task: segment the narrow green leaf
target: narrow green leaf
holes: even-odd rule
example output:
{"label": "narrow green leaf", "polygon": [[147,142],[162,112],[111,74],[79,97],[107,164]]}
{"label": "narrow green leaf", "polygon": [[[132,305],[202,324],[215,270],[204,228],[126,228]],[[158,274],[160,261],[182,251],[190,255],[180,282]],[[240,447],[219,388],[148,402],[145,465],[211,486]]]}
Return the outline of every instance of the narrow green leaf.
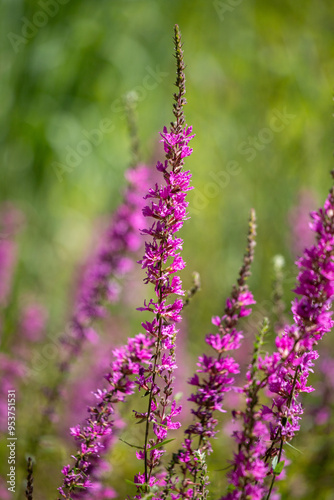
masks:
{"label": "narrow green leaf", "polygon": [[124,440],[120,438],[119,437],[120,441],[121,441],[127,445],[133,448],[134,448],[142,450],[145,448],[139,446],[133,445]]}
{"label": "narrow green leaf", "polygon": [[292,445],[290,443],[286,442],[285,444],[289,446],[296,451],[301,454],[303,454],[303,452]]}
{"label": "narrow green leaf", "polygon": [[134,482],[128,479],[125,479],[125,482],[131,485],[133,485],[137,487],[148,486],[150,486],[146,483],[142,483],[138,484],[139,483],[134,483]]}
{"label": "narrow green leaf", "polygon": [[274,471],[276,467],[278,462],[278,456],[276,455],[272,461],[272,467]]}
{"label": "narrow green leaf", "polygon": [[276,466],[274,470],[274,474],[277,475],[279,475],[282,471],[284,467],[285,461],[280,461],[282,462],[279,462]]}
{"label": "narrow green leaf", "polygon": [[176,439],[174,438],[172,439],[168,439],[163,441],[148,449],[147,451],[150,451],[161,447],[170,442],[174,441]]}

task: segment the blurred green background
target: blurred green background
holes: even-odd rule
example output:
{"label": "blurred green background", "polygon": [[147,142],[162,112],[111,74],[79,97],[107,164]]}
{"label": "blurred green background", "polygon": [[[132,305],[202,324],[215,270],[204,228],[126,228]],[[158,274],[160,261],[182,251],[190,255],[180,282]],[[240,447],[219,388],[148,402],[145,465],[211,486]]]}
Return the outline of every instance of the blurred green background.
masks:
{"label": "blurred green background", "polygon": [[[289,211],[298,201],[299,191],[307,189],[322,204],[330,185],[334,131],[332,113],[332,94],[334,78],[334,4],[328,0],[215,1],[91,0],[2,0],[0,10],[2,30],[1,84],[2,88],[1,123],[1,200],[13,201],[26,215],[26,228],[21,243],[19,267],[15,283],[16,290],[36,293],[48,307],[53,331],[61,328],[67,313],[69,292],[77,266],[86,256],[96,218],[111,211],[117,206],[124,183],[123,175],[131,160],[130,147],[122,98],[131,91],[138,95],[137,113],[142,162],[152,163],[160,156],[159,131],[170,122],[175,73],[172,38],[174,24],[178,23],[183,35],[187,83],[186,123],[193,125],[196,136],[193,142],[194,153],[187,163],[193,174],[193,191],[189,194],[191,218],[183,228],[184,252],[187,267],[182,276],[187,287],[191,284],[191,271],[198,270],[202,279],[202,292],[187,312],[189,350],[196,356],[203,346],[203,334],[210,330],[210,316],[222,312],[223,302],[237,275],[245,245],[249,208],[255,208],[258,220],[258,242],[251,286],[260,305],[271,295],[272,257],[279,252],[287,261],[287,274],[291,276],[294,256],[290,243]],[[135,334],[141,319],[135,312],[130,322]],[[331,498],[331,484],[318,498]],[[288,301],[292,282],[290,278],[285,285]],[[98,139],[94,130],[104,128]]]}

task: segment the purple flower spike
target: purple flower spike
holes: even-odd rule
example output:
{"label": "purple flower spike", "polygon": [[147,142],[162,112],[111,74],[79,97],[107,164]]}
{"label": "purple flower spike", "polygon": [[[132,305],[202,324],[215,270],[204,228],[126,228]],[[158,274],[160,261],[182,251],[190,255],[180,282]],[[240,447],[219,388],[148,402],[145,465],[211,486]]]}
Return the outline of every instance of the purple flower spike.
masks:
{"label": "purple flower spike", "polygon": [[294,291],[300,296],[292,302],[292,311],[294,319],[294,325],[286,327],[282,335],[276,338],[276,352],[262,360],[262,369],[266,375],[268,388],[273,394],[273,403],[271,409],[263,408],[262,414],[270,424],[270,444],[267,448],[264,458],[266,462],[277,455],[279,462],[282,454],[283,443],[291,440],[300,428],[300,422],[303,412],[302,406],[298,399],[298,393],[303,392],[310,392],[314,389],[306,383],[314,365],[314,360],[318,358],[318,353],[315,348],[319,340],[330,331],[334,324],[330,310],[334,297],[334,188],[332,188],[323,208],[311,213],[312,221],[311,228],[316,234],[316,244],[306,249],[303,255],[296,263],[300,271],[297,278],[298,284]]}
{"label": "purple flower spike", "polygon": [[[168,430],[179,428],[181,424],[173,419],[180,413],[181,409],[171,397],[173,392],[173,373],[176,367],[175,354],[175,341],[178,331],[175,324],[181,321],[181,313],[183,306],[183,300],[171,297],[175,295],[184,295],[180,278],[174,275],[184,268],[185,264],[180,254],[183,241],[175,236],[188,218],[186,196],[190,188],[191,173],[182,170],[184,158],[190,155],[192,150],[188,145],[193,136],[191,127],[185,126],[183,113],[185,86],[183,55],[179,28],[175,26],[175,48],[177,64],[177,82],[178,94],[174,94],[175,102],[173,111],[176,119],[169,131],[165,127],[161,135],[166,157],[164,164],[157,162],[157,171],[163,175],[164,184],[150,189],[146,198],[150,202],[143,210],[144,217],[151,217],[153,221],[148,229],[143,230],[143,233],[151,237],[151,241],[145,243],[145,253],[140,263],[146,271],[145,283],[152,283],[156,296],[138,310],[151,312],[154,316],[153,320],[142,324],[148,337],[153,339],[155,343],[154,357],[148,367],[140,372],[136,382],[148,395],[148,409],[145,413],[135,412],[136,418],[146,421],[144,451],[137,453],[137,458],[144,461],[144,474],[136,474],[135,481],[138,485],[136,498],[141,499],[158,480],[153,474],[164,454],[163,441],[167,438]],[[150,429],[152,425],[153,435],[150,439]],[[159,378],[162,382],[162,388],[158,385]],[[161,442],[161,447],[156,448]]]}
{"label": "purple flower spike", "polygon": [[113,351],[114,359],[111,371],[106,377],[109,384],[108,390],[99,391],[95,394],[98,402],[95,407],[88,408],[89,415],[84,426],[78,425],[70,430],[72,435],[79,444],[78,450],[74,456],[75,462],[73,466],[68,465],[63,468],[64,481],[63,486],[57,489],[63,498],[71,499],[73,494],[77,495],[95,487],[90,478],[96,466],[96,461],[100,460],[100,455],[108,449],[109,439],[112,435],[114,424],[114,405],[124,400],[126,396],[133,393],[135,389],[135,385],[133,381],[134,376],[139,373],[143,366],[148,363],[153,354],[152,347],[155,342],[145,337],[142,333],[133,338],[129,339],[127,345]]}
{"label": "purple flower spike", "polygon": [[[248,382],[245,387],[247,409],[243,414],[243,431],[234,433],[238,446],[238,452],[234,458],[234,471],[229,475],[233,491],[223,498],[228,500],[237,499],[246,500],[247,496],[269,500],[275,482],[283,468],[284,443],[289,442],[300,428],[300,422],[303,412],[302,404],[298,401],[298,393],[314,391],[308,384],[308,377],[318,356],[315,347],[325,334],[330,331],[334,324],[330,310],[334,297],[334,188],[332,188],[323,208],[310,214],[313,220],[311,228],[316,234],[317,243],[306,249],[303,255],[296,263],[300,271],[297,278],[298,283],[294,291],[300,296],[292,302],[293,324],[280,329],[276,338],[276,349],[271,355],[257,356],[256,363],[248,373]],[[259,389],[266,389],[272,397],[271,407],[266,406],[256,409]],[[271,481],[267,486],[264,479],[271,476]]]}
{"label": "purple flower spike", "polygon": [[260,352],[264,342],[264,337],[269,328],[269,322],[266,317],[260,332],[255,342],[252,362],[246,375],[247,382],[243,390],[246,400],[246,407],[245,411],[233,412],[234,417],[242,421],[242,429],[234,432],[233,436],[238,446],[238,452],[234,454],[234,458],[232,462],[233,470],[228,473],[228,477],[230,485],[228,494],[220,499],[223,500],[235,500],[253,498],[261,500],[264,498],[265,490],[263,483],[269,471],[269,465],[263,462],[262,457],[266,450],[265,441],[269,439],[269,432],[265,424],[262,420],[260,412],[255,410],[258,403],[258,393],[261,387],[256,376],[258,371],[258,367]]}
{"label": "purple flower spike", "polygon": [[[173,459],[168,469],[168,474],[163,499],[167,498],[168,490],[179,492],[172,498],[187,498],[190,490],[192,496],[196,498],[200,491],[197,487],[200,470],[197,453],[212,453],[211,441],[217,433],[216,427],[218,422],[215,415],[215,411],[224,412],[222,405],[225,393],[231,390],[235,374],[239,373],[239,366],[232,357],[225,354],[229,350],[239,349],[243,334],[237,328],[239,319],[251,313],[250,306],[255,303],[253,296],[245,282],[250,274],[250,267],[253,260],[256,230],[255,219],[255,212],[251,211],[249,225],[248,244],[243,264],[240,270],[237,285],[233,287],[231,297],[226,300],[225,314],[221,317],[215,316],[211,321],[218,329],[218,333],[206,335],[206,343],[215,351],[212,356],[200,356],[197,364],[198,368],[196,373],[188,382],[195,387],[195,391],[189,399],[195,405],[191,411],[194,417],[194,422],[185,431],[186,438],[183,443],[183,447]],[[176,463],[180,465],[182,476],[180,485],[173,477]],[[190,483],[193,487],[189,490]]]}

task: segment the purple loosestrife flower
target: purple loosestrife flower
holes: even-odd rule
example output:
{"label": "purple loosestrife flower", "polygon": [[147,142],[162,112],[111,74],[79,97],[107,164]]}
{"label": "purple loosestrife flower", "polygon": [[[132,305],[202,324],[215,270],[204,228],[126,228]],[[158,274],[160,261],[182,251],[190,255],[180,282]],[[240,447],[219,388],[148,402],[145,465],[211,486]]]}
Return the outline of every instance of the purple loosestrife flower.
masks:
{"label": "purple loosestrife flower", "polygon": [[[166,157],[165,163],[157,162],[157,169],[162,175],[165,184],[150,189],[146,198],[150,202],[143,210],[144,216],[153,218],[153,224],[142,232],[151,237],[151,241],[145,243],[145,253],[140,263],[146,271],[145,282],[154,284],[155,297],[138,310],[152,312],[154,319],[143,324],[147,336],[155,341],[155,350],[152,362],[140,371],[137,381],[139,387],[148,393],[148,409],[146,413],[135,412],[137,418],[146,421],[144,449],[137,453],[137,458],[144,461],[144,474],[140,473],[135,476],[135,483],[139,485],[136,498],[142,498],[153,485],[157,484],[158,480],[153,474],[164,452],[162,446],[169,430],[179,428],[181,424],[173,419],[182,411],[175,400],[169,400],[173,392],[173,373],[176,367],[175,354],[175,339],[178,332],[175,324],[181,320],[182,300],[172,298],[173,295],[184,295],[180,278],[173,275],[184,268],[185,264],[180,254],[182,247],[182,239],[175,237],[175,233],[180,230],[187,217],[187,209],[186,194],[191,189],[189,185],[191,176],[188,171],[183,171],[184,158],[191,154],[192,150],[188,145],[193,136],[191,127],[185,127],[183,109],[185,102],[185,83],[183,55],[179,28],[175,25],[175,52],[177,63],[177,77],[176,84],[178,91],[174,96],[175,102],[173,111],[176,121],[171,124],[170,131],[165,127],[161,135]],[[152,425],[154,436],[149,438],[150,427]],[[162,383],[160,388],[158,379]]]}
{"label": "purple loosestrife flower", "polygon": [[[252,210],[249,223],[248,245],[243,264],[240,270],[237,285],[233,287],[231,297],[227,299],[224,315],[220,317],[214,317],[212,322],[218,329],[218,333],[207,335],[206,342],[214,351],[214,355],[210,356],[204,355],[199,357],[197,373],[188,382],[196,388],[189,400],[194,403],[194,407],[191,411],[194,416],[195,422],[188,427],[185,432],[186,437],[182,448],[174,458],[168,469],[168,476],[164,493],[165,499],[169,488],[177,492],[173,499],[192,497],[196,498],[200,491],[197,487],[198,467],[198,458],[195,451],[212,453],[211,441],[217,433],[216,428],[218,421],[215,416],[216,411],[224,412],[222,405],[225,393],[231,390],[235,374],[239,373],[239,366],[231,356],[226,356],[225,353],[230,350],[238,349],[243,336],[241,331],[236,328],[240,318],[250,315],[251,311],[249,306],[255,303],[253,296],[245,282],[250,274],[250,267],[253,260],[256,230],[255,221],[255,214]],[[183,478],[181,484],[172,479],[174,472],[174,467],[176,463],[180,464]],[[194,438],[198,438],[196,444]]]}
{"label": "purple loosestrife flower", "polygon": [[139,334],[135,337],[129,339],[126,345],[113,351],[114,360],[111,366],[111,371],[106,377],[109,385],[107,389],[96,391],[97,404],[88,409],[89,415],[84,425],[71,428],[71,434],[79,444],[79,448],[73,457],[76,463],[72,466],[68,465],[63,468],[64,481],[62,486],[58,490],[63,498],[70,499],[79,495],[88,489],[95,488],[90,473],[96,469],[96,461],[100,460],[100,456],[105,450],[112,435],[114,424],[114,404],[125,400],[126,396],[132,394],[135,389],[134,376],[139,374],[145,364],[149,364],[153,353],[154,339],[147,338],[144,334]]}
{"label": "purple loosestrife flower", "polygon": [[311,228],[315,233],[317,241],[315,245],[305,249],[304,254],[296,263],[300,271],[297,278],[298,284],[294,291],[300,297],[295,299],[292,304],[292,310],[294,318],[294,325],[285,328],[283,335],[276,338],[277,351],[263,360],[262,367],[268,379],[268,389],[275,394],[271,408],[264,407],[262,413],[263,417],[270,422],[271,443],[266,452],[266,460],[278,454],[279,461],[282,453],[283,443],[291,440],[300,427],[300,420],[303,413],[303,408],[297,398],[300,392],[312,392],[313,388],[307,385],[309,373],[313,371],[314,360],[318,358],[318,353],[315,348],[318,342],[333,326],[331,306],[334,298],[334,188],[332,188],[323,208],[311,213],[313,221]]}
{"label": "purple loosestrife flower", "polygon": [[[294,324],[285,326],[284,331],[276,336],[276,349],[271,355],[259,356],[257,366],[264,374],[264,378],[258,381],[258,388],[267,388],[273,396],[271,408],[263,405],[256,416],[262,428],[256,435],[257,439],[256,446],[259,451],[256,464],[258,474],[247,474],[247,463],[244,455],[240,457],[236,468],[244,479],[236,485],[236,480],[232,481],[237,488],[229,498],[245,498],[244,493],[248,488],[259,490],[266,492],[266,499],[270,498],[275,479],[281,471],[285,463],[281,461],[284,443],[289,442],[300,428],[300,420],[303,413],[302,405],[298,400],[298,393],[310,392],[314,389],[306,384],[318,354],[315,348],[318,342],[333,327],[332,313],[330,309],[334,296],[334,189],[332,188],[323,208],[311,213],[313,221],[311,228],[316,233],[317,243],[305,250],[304,255],[296,262],[300,271],[297,278],[298,284],[294,291],[300,296],[293,301],[292,310],[294,317]],[[272,474],[272,481],[268,488],[263,489],[264,477]],[[241,443],[243,447],[251,445],[248,439]],[[267,432],[262,424],[267,423]],[[269,465],[271,458],[273,462]]]}
{"label": "purple loosestrife flower", "polygon": [[233,469],[228,475],[230,484],[228,494],[220,500],[246,500],[250,498],[261,500],[265,492],[263,482],[268,473],[268,465],[263,462],[262,458],[266,450],[266,446],[265,441],[269,439],[269,432],[266,426],[261,420],[261,413],[255,409],[258,403],[258,392],[261,387],[257,377],[258,371],[258,362],[261,349],[263,345],[264,337],[269,328],[269,321],[265,318],[263,325],[259,334],[256,339],[254,346],[253,358],[246,375],[247,381],[243,389],[246,399],[246,407],[244,411],[233,412],[234,418],[241,419],[243,424],[242,429],[234,432],[233,435],[238,446],[238,451],[234,454],[234,458],[232,462]]}
{"label": "purple loosestrife flower", "polygon": [[[95,458],[91,456],[90,465],[87,471],[87,475],[89,476],[90,484],[89,488],[76,491],[75,496],[76,499],[89,500],[109,500],[117,497],[116,491],[112,488],[103,485],[103,479],[110,470],[111,468],[106,460],[102,460],[100,456],[96,456]],[[115,433],[106,436],[101,440],[102,450],[104,455],[110,450],[117,438]]]}
{"label": "purple loosestrife flower", "polygon": [[[60,423],[63,437],[68,438],[68,429],[80,422],[88,407],[94,406],[96,398],[94,394],[96,387],[109,389],[106,381],[103,387],[101,385],[101,381],[110,368],[110,362],[112,354],[109,344],[106,340],[100,339],[103,341],[91,346],[89,353],[89,357],[86,362],[76,374],[75,379],[68,386],[65,402],[66,411],[63,411],[61,420],[58,424],[58,429]],[[95,499],[113,498],[110,494],[110,488],[103,487],[103,480],[109,471],[108,463],[102,459],[114,446],[117,440],[119,434],[126,424],[116,413],[116,407],[113,417],[113,424],[112,433],[104,437],[101,441],[103,447],[99,457],[91,457],[88,473],[92,484],[88,491],[76,492],[76,498]],[[112,337],[115,332],[113,329],[110,333]]]}

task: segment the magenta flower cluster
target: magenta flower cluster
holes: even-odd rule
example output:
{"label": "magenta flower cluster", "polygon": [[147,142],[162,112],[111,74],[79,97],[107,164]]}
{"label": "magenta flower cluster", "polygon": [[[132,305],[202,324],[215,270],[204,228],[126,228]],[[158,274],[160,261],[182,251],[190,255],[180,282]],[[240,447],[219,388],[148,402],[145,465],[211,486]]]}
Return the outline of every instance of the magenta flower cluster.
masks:
{"label": "magenta flower cluster", "polygon": [[[323,208],[311,213],[312,220],[311,229],[315,232],[317,240],[316,244],[304,250],[304,255],[296,262],[300,271],[297,278],[298,282],[295,292],[299,297],[292,302],[292,311],[295,322],[291,325],[286,325],[283,332],[276,337],[276,350],[270,355],[258,356],[257,365],[258,372],[262,374],[254,385],[253,377],[247,372],[250,379],[245,388],[247,409],[252,408],[252,413],[246,410],[243,414],[243,430],[234,434],[240,451],[234,457],[234,470],[230,477],[231,483],[235,489],[226,497],[228,500],[246,498],[247,494],[258,500],[271,493],[275,478],[281,471],[278,463],[284,464],[282,460],[284,442],[289,442],[300,428],[300,421],[304,410],[298,398],[299,393],[314,391],[308,384],[308,376],[313,370],[314,360],[318,358],[318,353],[315,348],[318,342],[333,326],[331,306],[334,298],[334,192],[332,188]],[[264,405],[259,409],[254,409],[259,389],[268,389],[272,402],[271,406]],[[273,475],[272,482],[268,490],[264,484],[265,477]]]}
{"label": "magenta flower cluster", "polygon": [[149,362],[152,355],[152,341],[148,340],[142,333],[133,338],[129,339],[126,345],[112,352],[115,360],[112,364],[110,373],[106,377],[109,384],[108,389],[96,391],[97,405],[88,409],[89,415],[84,425],[79,425],[70,429],[70,433],[81,446],[73,457],[76,461],[73,466],[68,465],[63,468],[64,480],[63,486],[58,489],[63,498],[70,498],[73,493],[77,495],[85,489],[95,487],[90,478],[90,471],[95,465],[95,461],[106,448],[114,427],[115,415],[114,404],[125,400],[126,396],[133,393],[135,389],[135,384],[132,376],[137,375],[145,364]]}
{"label": "magenta flower cluster", "polygon": [[[146,420],[147,424],[146,437],[148,433],[148,425],[152,424],[155,438],[145,440],[144,450],[137,453],[137,457],[145,461],[145,474],[138,474],[134,480],[139,484],[154,484],[157,480],[151,473],[159,465],[164,449],[159,450],[155,447],[165,440],[169,429],[178,429],[181,424],[173,419],[182,411],[174,399],[171,404],[173,374],[176,368],[175,353],[175,339],[178,332],[175,326],[181,319],[183,301],[179,298],[167,301],[173,295],[184,295],[180,276],[172,276],[184,268],[185,264],[180,254],[182,247],[182,240],[174,236],[181,228],[187,216],[186,194],[191,189],[189,185],[191,176],[189,172],[183,172],[179,167],[184,158],[193,151],[187,146],[192,137],[190,127],[182,129],[181,133],[167,132],[166,127],[161,135],[168,160],[163,163],[158,162],[157,169],[162,173],[165,183],[162,187],[155,186],[145,198],[151,200],[150,204],[143,209],[144,216],[154,218],[151,227],[143,232],[152,237],[152,241],[145,244],[145,254],[140,263],[146,271],[145,283],[153,283],[156,299],[152,299],[139,310],[153,312],[153,320],[142,323],[148,337],[154,339],[156,352],[153,361],[146,369],[141,371],[137,381],[139,388],[149,392],[148,412],[135,412],[137,418]],[[157,378],[165,382],[162,392],[157,382]],[[156,448],[149,452],[152,447]]]}

